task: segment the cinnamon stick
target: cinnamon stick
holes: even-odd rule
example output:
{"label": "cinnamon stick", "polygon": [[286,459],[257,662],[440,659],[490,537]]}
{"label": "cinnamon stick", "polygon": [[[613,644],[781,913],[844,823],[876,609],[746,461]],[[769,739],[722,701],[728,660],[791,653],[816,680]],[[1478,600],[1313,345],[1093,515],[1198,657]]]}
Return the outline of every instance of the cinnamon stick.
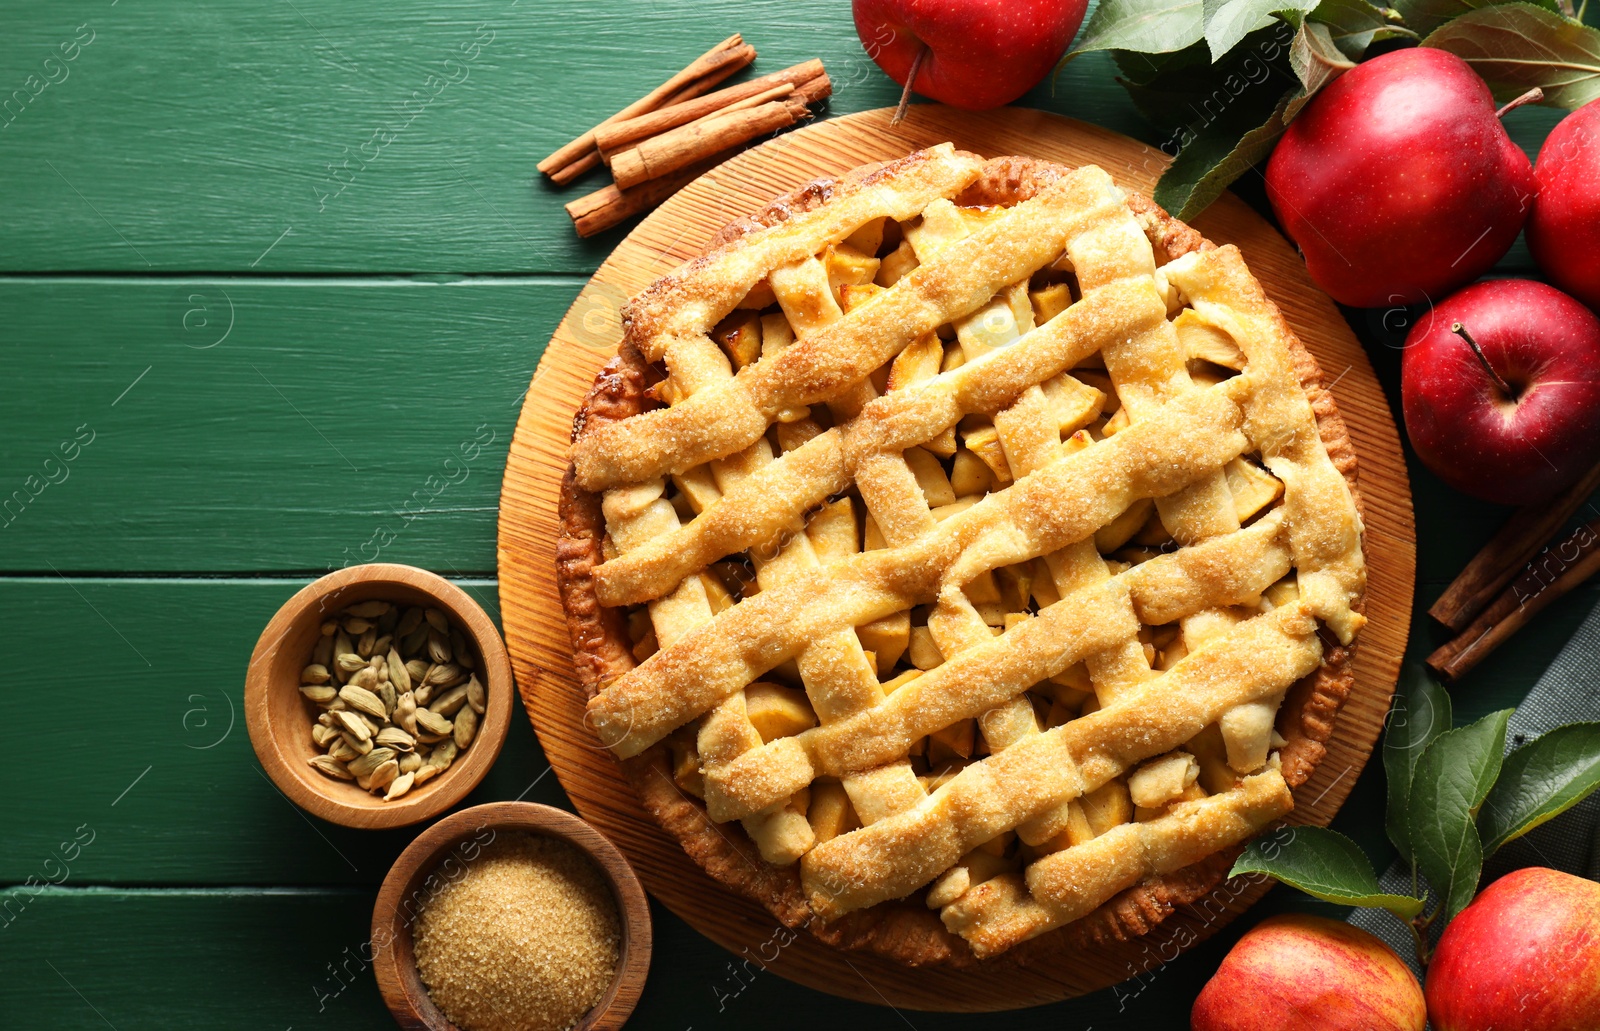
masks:
{"label": "cinnamon stick", "polygon": [[1578,528],[1561,541],[1552,545],[1527,566],[1460,634],[1430,655],[1425,662],[1447,682],[1457,679],[1475,666],[1547,606],[1600,571],[1600,518]]}
{"label": "cinnamon stick", "polygon": [[[729,63],[667,98],[663,103],[663,108],[692,99],[711,89],[743,68],[749,60],[742,60]],[[596,147],[569,165],[549,173],[549,177],[556,185],[564,185],[601,163],[603,157]],[[754,48],[743,48],[752,59],[755,53]]]}
{"label": "cinnamon stick", "polygon": [[807,106],[815,105],[831,96],[831,78],[823,72],[796,85],[795,95],[801,98]]}
{"label": "cinnamon stick", "polygon": [[756,55],[754,48],[743,44],[742,37],[736,33],[699,57],[644,97],[629,105],[539,162],[537,170],[560,182],[568,181],[578,173],[566,173],[562,179],[556,175],[595,155],[589,167],[599,160],[593,145],[595,130],[602,126],[650,112],[671,103],[680,103],[709,91],[726,78],[752,62]]}
{"label": "cinnamon stick", "polygon": [[1600,485],[1600,464],[1571,487],[1547,502],[1526,507],[1518,511],[1468,564],[1428,611],[1432,617],[1453,630],[1460,631],[1481,612]]}
{"label": "cinnamon stick", "polygon": [[580,237],[587,238],[613,227],[633,216],[652,209],[715,165],[715,160],[702,162],[683,170],[651,180],[625,191],[613,184],[570,202],[565,207]]}
{"label": "cinnamon stick", "polygon": [[674,106],[698,97],[712,90],[718,85],[752,63],[757,55],[755,48],[749,45],[742,45],[731,52],[732,56],[720,62],[711,71],[669,95],[657,105],[658,109]]}
{"label": "cinnamon stick", "polygon": [[606,157],[641,140],[664,132],[767,92],[786,83],[796,88],[812,80],[826,77],[821,60],[814,59],[779,71],[681,103],[665,106],[655,111],[597,127],[594,135],[597,148]]}
{"label": "cinnamon stick", "polygon": [[643,141],[634,148],[616,153],[612,158],[611,169],[616,185],[625,190],[642,182],[668,174],[710,156],[794,123],[810,113],[802,98],[793,96],[746,110],[738,110],[705,118]]}
{"label": "cinnamon stick", "polygon": [[565,185],[585,173],[601,164],[602,156],[597,150],[591,149],[576,160],[564,166],[559,167],[546,174],[556,185]]}
{"label": "cinnamon stick", "polygon": [[[746,110],[786,98],[795,91],[794,83],[786,83],[780,86],[775,86],[764,93],[759,93],[708,112],[684,124],[691,125],[739,110]],[[625,150],[632,150],[641,141],[635,140],[609,151],[600,150],[600,159],[610,167],[611,159]],[[658,133],[665,137],[667,133]]]}
{"label": "cinnamon stick", "polygon": [[[729,56],[722,60],[714,70],[668,96],[660,102],[661,107],[672,106],[696,97],[710,90],[749,64],[754,59],[756,52],[753,47],[743,46],[727,52]],[[582,157],[568,165],[550,172],[548,177],[558,185],[564,185],[600,163],[602,158],[597,149],[591,149]]]}
{"label": "cinnamon stick", "polygon": [[[699,118],[693,119],[682,124],[691,124],[732,112],[750,109],[770,102],[782,100],[795,92],[794,84],[785,83],[771,88],[765,91],[711,110]],[[599,147],[599,140],[597,136],[597,147],[600,151],[604,162],[609,166],[611,160],[617,153],[632,149],[642,140],[658,134],[650,133],[645,136],[609,150]],[[673,109],[663,109],[659,114],[669,114]]]}

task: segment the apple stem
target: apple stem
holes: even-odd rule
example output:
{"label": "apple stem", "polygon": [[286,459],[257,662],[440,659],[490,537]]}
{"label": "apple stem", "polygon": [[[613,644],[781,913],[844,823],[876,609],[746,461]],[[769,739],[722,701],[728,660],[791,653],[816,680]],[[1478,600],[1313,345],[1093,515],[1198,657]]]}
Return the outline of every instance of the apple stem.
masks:
{"label": "apple stem", "polygon": [[1496,112],[1496,118],[1502,118],[1511,111],[1526,104],[1541,102],[1545,96],[1543,90],[1538,87],[1534,87],[1501,107]]}
{"label": "apple stem", "polygon": [[1427,933],[1429,928],[1441,911],[1442,907],[1431,914],[1425,916],[1421,914],[1406,923],[1413,937],[1416,956],[1420,966],[1425,972],[1432,957],[1432,950],[1428,942]]}
{"label": "apple stem", "polygon": [[1459,336],[1468,344],[1482,367],[1499,390],[1509,398],[1514,396],[1515,392],[1502,376],[1496,372],[1489,362],[1484,352],[1463,324],[1459,322],[1454,322],[1450,330]]}
{"label": "apple stem", "polygon": [[927,44],[923,42],[919,47],[914,57],[897,107],[891,119],[891,125],[897,125],[903,121],[907,111],[913,87],[923,61],[929,51]]}

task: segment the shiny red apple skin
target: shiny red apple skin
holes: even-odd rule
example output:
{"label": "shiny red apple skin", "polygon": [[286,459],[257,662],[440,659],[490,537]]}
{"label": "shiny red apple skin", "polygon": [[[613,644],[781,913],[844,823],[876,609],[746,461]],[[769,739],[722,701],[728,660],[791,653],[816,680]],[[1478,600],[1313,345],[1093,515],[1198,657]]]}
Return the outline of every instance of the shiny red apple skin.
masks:
{"label": "shiny red apple skin", "polygon": [[1081,24],[1088,0],[853,0],[853,13],[858,34],[869,56],[897,83],[904,85],[917,52],[924,43],[929,47],[913,86],[914,93],[957,107],[978,110],[994,108],[1015,100],[1050,73]]}
{"label": "shiny red apple skin", "polygon": [[1503,876],[1488,887],[1446,927],[1429,966],[1426,984],[1427,1009],[1435,1031],[1575,1031],[1600,1028],[1600,883],[1546,868],[1526,868]]}
{"label": "shiny red apple skin", "polygon": [[1527,222],[1527,242],[1544,275],[1555,285],[1600,311],[1600,191],[1595,184],[1600,183],[1600,101],[1593,101],[1564,118],[1547,137],[1534,166],[1539,190]]}
{"label": "shiny red apple skin", "polygon": [[[1420,459],[1452,487],[1487,501],[1520,505],[1540,501],[1570,484],[1600,460],[1600,319],[1572,298],[1541,282],[1511,279],[1483,281],[1451,295],[1420,319],[1407,338],[1401,366],[1402,404],[1407,432]],[[1505,399],[1464,340],[1450,329],[1457,321],[1472,335],[1497,373],[1521,391],[1513,404]]]}
{"label": "shiny red apple skin", "polygon": [[1191,1031],[1423,1031],[1426,1019],[1422,989],[1411,971],[1390,948],[1373,935],[1351,925],[1308,914],[1286,914],[1267,919],[1245,934],[1224,959],[1217,972],[1202,990],[1191,1012]]}
{"label": "shiny red apple skin", "polygon": [[1280,224],[1302,251],[1312,278],[1338,302],[1355,307],[1395,306],[1438,300],[1452,289],[1478,278],[1506,253],[1521,229],[1535,189],[1531,163],[1501,127],[1489,88],[1464,60],[1441,50],[1423,47],[1390,52],[1356,66],[1323,89],[1290,126],[1271,155],[1265,178],[1268,196]]}

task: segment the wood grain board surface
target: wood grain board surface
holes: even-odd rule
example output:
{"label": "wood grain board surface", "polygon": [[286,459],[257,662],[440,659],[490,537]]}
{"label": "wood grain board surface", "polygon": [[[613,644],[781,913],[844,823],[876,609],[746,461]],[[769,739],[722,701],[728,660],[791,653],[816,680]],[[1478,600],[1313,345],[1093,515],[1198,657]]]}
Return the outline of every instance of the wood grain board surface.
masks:
{"label": "wood grain board surface", "polygon": [[[509,455],[501,501],[499,569],[505,628],[523,698],[550,762],[579,812],[619,843],[655,897],[703,932],[741,957],[769,956],[761,965],[785,978],[849,998],[913,1009],[996,1010],[1036,1005],[1093,991],[1137,974],[1151,956],[1168,957],[1208,935],[1263,894],[1268,885],[1230,882],[1199,903],[1182,908],[1147,939],[1084,950],[1058,969],[1034,970],[996,962],[967,970],[911,969],[871,955],[833,951],[803,934],[781,951],[771,949],[779,930],[770,914],[715,885],[639,808],[615,763],[582,724],[583,695],[572,674],[570,643],[554,580],[557,492],[567,461],[571,414],[621,340],[620,305],[636,291],[696,253],[719,227],[806,181],[947,140],[984,155],[1024,154],[1072,164],[1098,163],[1125,187],[1147,192],[1167,161],[1160,152],[1112,132],[1043,112],[1014,108],[975,114],[937,106],[917,106],[899,127],[889,125],[887,110],[859,113],[789,133],[729,161],[672,198],[624,240],[579,296],[551,340],[531,384]],[[1355,662],[1357,682],[1324,761],[1300,792],[1294,821],[1325,824],[1337,813],[1378,738],[1407,639],[1415,568],[1415,539],[1409,486],[1396,428],[1365,353],[1334,304],[1313,287],[1292,248],[1241,201],[1227,195],[1195,223],[1214,242],[1239,244],[1249,265],[1324,369],[1358,449],[1369,568],[1368,617]]]}

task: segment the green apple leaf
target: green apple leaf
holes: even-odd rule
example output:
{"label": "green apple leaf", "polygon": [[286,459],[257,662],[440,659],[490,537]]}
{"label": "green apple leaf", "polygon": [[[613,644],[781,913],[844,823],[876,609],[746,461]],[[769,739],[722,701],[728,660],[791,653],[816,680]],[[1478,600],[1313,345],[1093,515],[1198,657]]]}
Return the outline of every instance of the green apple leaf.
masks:
{"label": "green apple leaf", "polygon": [[1545,91],[1544,103],[1575,109],[1600,97],[1600,31],[1538,6],[1526,3],[1514,3],[1478,10],[1455,19],[1427,36],[1423,45],[1443,49],[1464,59],[1488,82],[1498,99],[1509,100],[1537,86]]}
{"label": "green apple leaf", "polygon": [[1160,150],[1178,156],[1159,181],[1154,197],[1172,213],[1191,219],[1253,164],[1265,158],[1286,124],[1282,111],[1289,100],[1282,84],[1295,81],[1287,59],[1296,30],[1291,22],[1274,18],[1269,27],[1251,33],[1217,63],[1210,63],[1208,46],[1201,40],[1180,51],[1157,55],[1117,52],[1116,59],[1124,84],[1138,109],[1154,123],[1171,130]]}
{"label": "green apple leaf", "polygon": [[1512,710],[1497,711],[1470,725],[1442,733],[1425,748],[1415,768],[1407,806],[1410,838],[1418,868],[1442,897],[1447,920],[1451,919],[1473,899],[1481,872],[1483,850],[1474,820],[1479,809],[1501,771],[1507,722]]}
{"label": "green apple leaf", "polygon": [[1452,726],[1452,705],[1449,695],[1420,662],[1410,661],[1403,666],[1390,712],[1387,717],[1382,753],[1388,792],[1386,825],[1390,839],[1404,860],[1413,863],[1408,805],[1416,766],[1425,749]]}
{"label": "green apple leaf", "polygon": [[[1330,42],[1321,26],[1309,27],[1299,18],[1299,30],[1278,21],[1278,31],[1256,31],[1220,64],[1197,70],[1187,64],[1182,71],[1153,78],[1146,86],[1124,82],[1138,107],[1154,120],[1170,120],[1176,111],[1196,118],[1180,128],[1162,149],[1179,153],[1161,177],[1154,192],[1155,201],[1182,219],[1191,219],[1215,200],[1233,181],[1267,157],[1289,122],[1319,88],[1350,64]],[[1275,93],[1274,72],[1282,76],[1281,57],[1287,39],[1291,65],[1305,85],[1289,92]]]}
{"label": "green apple leaf", "polygon": [[1327,26],[1319,22],[1306,21],[1301,24],[1291,45],[1290,52],[1291,66],[1302,85],[1301,91],[1290,100],[1285,110],[1284,122],[1291,122],[1318,91],[1345,71],[1355,66],[1336,45]]}
{"label": "green apple leaf", "polygon": [[[1152,54],[1123,50],[1113,51],[1112,56],[1124,85],[1131,84],[1175,93],[1197,91],[1216,76],[1209,59],[1209,51],[1201,41],[1182,49],[1166,53]],[[1173,112],[1167,111],[1165,121],[1173,120]],[[1184,120],[1180,113],[1176,120]]]}
{"label": "green apple leaf", "polygon": [[1174,3],[1163,0],[1105,0],[1096,7],[1076,47],[1064,60],[1085,52],[1112,49],[1151,53],[1164,53],[1183,49],[1204,37],[1203,0],[1184,0]]}
{"label": "green apple leaf", "polygon": [[1310,20],[1327,26],[1333,42],[1343,54],[1353,60],[1361,58],[1369,46],[1376,42],[1397,38],[1418,38],[1417,34],[1404,26],[1400,13],[1391,8],[1377,6],[1365,0],[1324,0],[1307,16]]}
{"label": "green apple leaf", "polygon": [[1183,221],[1192,219],[1208,206],[1240,175],[1267,157],[1286,127],[1285,111],[1298,90],[1284,93],[1264,122],[1254,119],[1248,105],[1235,105],[1197,131],[1187,131],[1176,159],[1162,174],[1153,193],[1156,202]]}
{"label": "green apple leaf", "polygon": [[[1429,34],[1451,20],[1475,11],[1507,3],[1511,0],[1394,0],[1393,7],[1398,11],[1407,27],[1422,35]],[[1532,0],[1537,6],[1552,12],[1558,12],[1557,0]]]}
{"label": "green apple leaf", "polygon": [[1270,26],[1278,14],[1287,12],[1302,15],[1316,8],[1321,0],[1204,0],[1204,32],[1213,62],[1219,61],[1250,33]]}
{"label": "green apple leaf", "polygon": [[1506,756],[1502,772],[1482,805],[1477,827],[1483,839],[1485,855],[1492,854],[1497,848],[1571,808],[1600,787],[1600,721],[1559,726]]}
{"label": "green apple leaf", "polygon": [[1337,832],[1316,826],[1282,827],[1252,842],[1230,870],[1229,877],[1252,873],[1265,874],[1325,901],[1345,905],[1388,909],[1405,922],[1420,913],[1424,905],[1423,899],[1383,892],[1367,856],[1353,840]]}
{"label": "green apple leaf", "polygon": [[[1147,54],[1125,51],[1113,53],[1123,84],[1142,113],[1155,124],[1166,127],[1183,126],[1191,134],[1232,111],[1245,123],[1259,125],[1268,118],[1292,75],[1286,58],[1296,30],[1285,22],[1275,21],[1271,27],[1251,34],[1219,62],[1211,63],[1208,46],[1201,40],[1181,50],[1163,54]],[[1170,154],[1179,149],[1176,142],[1166,148]]]}

